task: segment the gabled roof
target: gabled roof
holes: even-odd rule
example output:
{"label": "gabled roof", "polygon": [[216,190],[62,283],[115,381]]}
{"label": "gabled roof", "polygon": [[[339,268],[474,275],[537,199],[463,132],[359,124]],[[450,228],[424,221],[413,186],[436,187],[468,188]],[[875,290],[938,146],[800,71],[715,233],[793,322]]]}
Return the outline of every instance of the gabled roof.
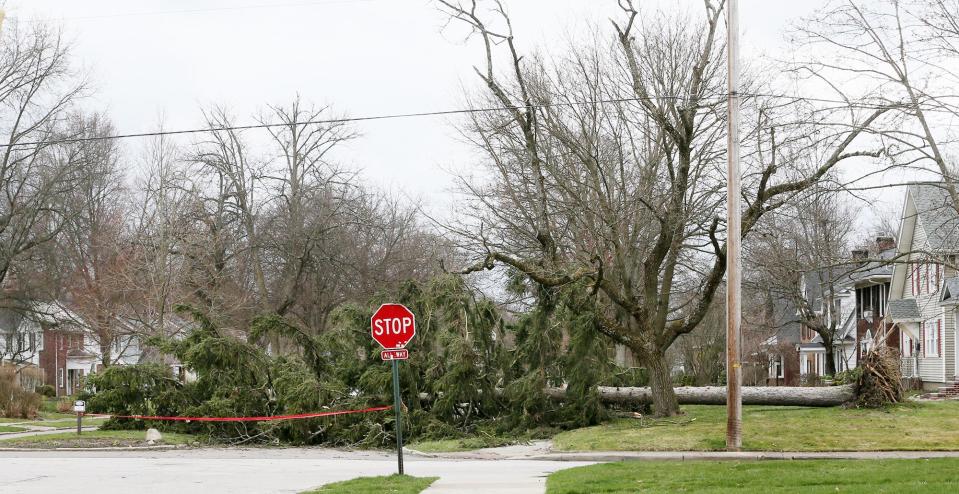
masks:
{"label": "gabled roof", "polygon": [[[835,343],[844,342],[851,342],[855,341],[855,337],[856,321],[858,320],[856,317],[856,311],[852,311],[846,319],[842,326],[838,330],[835,339]],[[809,342],[812,343],[822,344],[823,340],[822,336],[818,334]]]}
{"label": "gabled roof", "polygon": [[920,311],[915,299],[890,299],[888,302],[888,309],[889,317],[895,322],[901,322],[918,321],[922,319]]}
{"label": "gabled roof", "polygon": [[953,277],[944,280],[942,289],[940,292],[940,297],[939,299],[940,305],[955,305],[959,304],[959,277]]}
{"label": "gabled roof", "polygon": [[[890,299],[902,299],[907,297],[909,266],[906,262],[917,258],[916,252],[929,251],[938,254],[959,252],[959,215],[950,199],[948,191],[943,183],[908,184],[903,205],[899,232],[898,251],[899,255],[910,254],[908,259],[903,256],[896,265],[890,289]],[[917,227],[925,233],[926,241],[925,245],[916,243]]]}
{"label": "gabled roof", "polygon": [[83,319],[75,313],[71,311],[58,302],[49,302],[35,301],[31,303],[30,311],[26,316],[39,322],[54,325],[59,325],[69,323],[77,325],[83,324]]}
{"label": "gabled roof", "polygon": [[859,261],[851,260],[846,264],[817,269],[804,273],[804,295],[810,302],[814,311],[821,312],[825,289],[829,285],[833,286],[837,296],[841,296],[847,290],[851,290],[859,286],[873,285],[890,281],[894,270],[894,264],[888,261],[895,257],[897,249],[891,248],[881,251],[873,260],[865,261]]}
{"label": "gabled roof", "polygon": [[907,187],[914,202],[918,219],[927,236],[928,249],[932,251],[953,252],[959,251],[959,214],[944,184],[912,184]]}
{"label": "gabled roof", "polygon": [[894,258],[896,254],[896,248],[892,248],[881,251],[877,256],[879,260],[868,261],[850,273],[847,278],[850,284],[857,284],[861,282],[876,279],[880,281],[887,281],[893,275],[894,265],[888,261]]}

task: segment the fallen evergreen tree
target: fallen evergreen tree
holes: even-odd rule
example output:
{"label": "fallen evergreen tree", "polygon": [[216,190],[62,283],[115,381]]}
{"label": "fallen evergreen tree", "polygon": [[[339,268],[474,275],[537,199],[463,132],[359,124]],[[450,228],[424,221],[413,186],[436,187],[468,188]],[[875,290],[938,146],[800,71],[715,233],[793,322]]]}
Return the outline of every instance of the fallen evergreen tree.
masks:
{"label": "fallen evergreen tree", "polygon": [[[212,316],[189,306],[177,309],[197,323],[184,339],[151,340],[150,344],[175,357],[197,376],[194,381],[180,382],[165,365],[115,366],[90,377],[86,397],[89,412],[119,415],[240,417],[281,415],[370,408],[392,403],[390,366],[379,358],[380,347],[370,339],[369,316],[384,301],[402,302],[417,315],[417,336],[410,346],[411,358],[400,365],[406,428],[414,439],[438,439],[474,435],[528,437],[602,422],[610,408],[648,411],[652,401],[646,373],[618,372],[610,360],[611,350],[595,330],[596,318],[589,309],[590,300],[544,289],[536,298],[536,306],[508,325],[493,302],[478,297],[456,276],[443,276],[424,284],[406,283],[399,292],[373,300],[365,306],[345,305],[335,311],[328,331],[317,335],[275,314],[255,318],[245,340],[218,326]],[[231,443],[261,442],[385,447],[393,442],[394,415],[388,411],[361,414],[270,422],[156,422],[112,418],[104,428],[157,428],[173,431],[204,434]],[[853,399],[851,386],[826,388],[745,388],[745,404],[825,406],[839,405]],[[726,398],[723,387],[678,388],[674,391],[682,404],[723,404]],[[281,338],[297,351],[291,355],[270,355],[262,342]]]}
{"label": "fallen evergreen tree", "polygon": [[[563,334],[542,332],[531,317],[507,327],[492,301],[476,297],[459,276],[443,276],[424,284],[406,283],[397,294],[377,298],[365,306],[344,305],[334,312],[329,330],[317,335],[275,314],[256,317],[244,340],[219,326],[211,315],[192,307],[181,306],[177,310],[195,320],[195,327],[184,339],[153,339],[150,343],[176,358],[196,375],[195,381],[179,382],[167,366],[152,364],[110,368],[89,378],[87,396],[89,412],[122,415],[240,417],[282,415],[372,407],[392,403],[390,366],[379,359],[380,348],[370,339],[369,316],[382,301],[401,302],[417,314],[417,336],[410,347],[411,359],[400,365],[403,401],[408,408],[406,427],[414,438],[458,437],[482,430],[492,434],[526,432],[539,427],[574,427],[597,423],[605,417],[595,391],[596,380],[607,366],[605,348],[581,339],[576,328],[591,323],[588,316],[571,317],[571,344],[566,347],[555,344]],[[127,419],[110,419],[105,428],[132,428],[157,427],[167,430],[206,434],[223,441],[382,446],[393,441],[393,413],[376,413],[273,422],[193,422],[161,423]],[[566,382],[579,398],[558,403],[547,398],[544,387]],[[279,337],[298,350],[292,355],[269,355],[262,343]],[[556,305],[563,318],[571,314],[566,304]],[[417,398],[423,393],[438,397],[427,404]],[[506,346],[507,332],[516,346]],[[549,326],[559,328],[554,318]]]}

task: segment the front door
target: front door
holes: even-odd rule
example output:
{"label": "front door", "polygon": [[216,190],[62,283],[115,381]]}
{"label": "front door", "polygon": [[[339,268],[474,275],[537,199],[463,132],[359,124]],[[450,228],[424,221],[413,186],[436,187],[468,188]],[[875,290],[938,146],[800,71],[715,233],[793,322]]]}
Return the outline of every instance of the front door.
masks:
{"label": "front door", "polygon": [[67,384],[66,393],[71,396],[82,389],[83,377],[83,371],[79,369],[69,369],[67,372]]}

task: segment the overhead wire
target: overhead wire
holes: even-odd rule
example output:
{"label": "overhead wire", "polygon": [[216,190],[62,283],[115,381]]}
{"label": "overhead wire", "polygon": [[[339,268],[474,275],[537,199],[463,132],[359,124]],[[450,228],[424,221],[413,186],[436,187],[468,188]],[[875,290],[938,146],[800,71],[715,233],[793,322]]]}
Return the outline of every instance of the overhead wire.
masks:
{"label": "overhead wire", "polygon": [[[321,119],[298,122],[266,123],[224,126],[216,126],[176,130],[128,133],[21,142],[0,143],[0,149],[44,145],[80,143],[82,142],[181,135],[257,129],[264,129],[293,126],[347,123],[410,118],[443,116],[520,110],[525,109],[528,105],[515,105],[417,112],[401,113]],[[528,106],[537,109],[559,107],[609,104],[659,100],[681,100],[690,98],[683,96],[636,97],[533,104]],[[767,97],[791,99],[795,101],[807,101],[838,104],[861,109],[874,109],[887,108],[895,105],[888,105],[856,103],[843,100],[835,100],[763,93],[741,93],[747,97]],[[726,97],[723,93],[699,98],[700,101],[722,102]]]}

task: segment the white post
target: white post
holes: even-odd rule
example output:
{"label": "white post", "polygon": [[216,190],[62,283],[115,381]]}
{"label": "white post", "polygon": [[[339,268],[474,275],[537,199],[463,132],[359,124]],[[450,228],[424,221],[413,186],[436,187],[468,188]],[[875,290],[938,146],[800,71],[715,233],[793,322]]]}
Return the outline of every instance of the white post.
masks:
{"label": "white post", "polygon": [[738,451],[741,447],[742,398],[741,393],[742,372],[741,363],[741,199],[739,129],[740,125],[739,62],[739,33],[738,0],[729,0],[727,14],[728,86],[728,140],[727,231],[727,300],[726,309],[727,331],[727,423],[726,444],[727,450]]}

